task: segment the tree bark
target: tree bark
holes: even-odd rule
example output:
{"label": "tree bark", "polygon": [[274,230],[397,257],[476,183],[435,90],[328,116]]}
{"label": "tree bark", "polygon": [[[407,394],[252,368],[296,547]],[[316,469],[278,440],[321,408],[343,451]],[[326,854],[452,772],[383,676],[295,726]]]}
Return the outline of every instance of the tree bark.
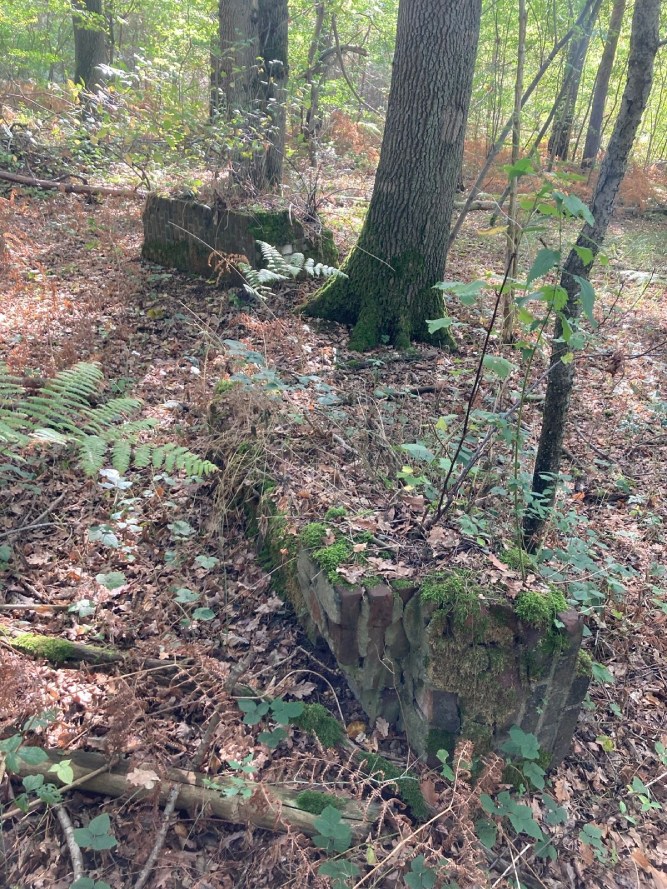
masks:
{"label": "tree bark", "polygon": [[569,85],[562,97],[561,103],[556,112],[552,134],[549,143],[550,160],[559,159],[564,161],[568,160],[571,136],[576,106],[584,64],[592,32],[601,3],[597,2],[582,24],[580,31],[571,42],[568,51],[565,73],[569,78]]}
{"label": "tree bark", "polygon": [[260,53],[263,63],[263,71],[261,75],[262,97],[261,105],[268,127],[268,143],[260,177],[268,188],[272,190],[280,186],[282,181],[285,145],[287,80],[289,71],[288,66],[288,0],[259,0],[259,37]]}
{"label": "tree bark", "polygon": [[[593,259],[587,264],[573,248],[562,271],[560,283],[569,296],[562,315],[569,321],[577,319],[581,311],[581,279],[588,280],[593,262],[600,249],[610,221],[617,193],[627,167],[628,160],[641,119],[649,98],[653,77],[654,62],[659,42],[659,24],[661,0],[635,0],[627,80],[619,113],[600,172],[590,209],[594,218],[594,225],[585,224],[575,246],[591,250]],[[550,508],[553,504],[562,451],[563,437],[575,373],[574,361],[563,362],[569,350],[565,342],[559,342],[563,328],[560,319],[556,323],[540,438],[535,464],[532,487],[535,504],[525,512],[523,527],[524,543],[533,552],[538,546]]]}
{"label": "tree bark", "polygon": [[255,191],[277,187],[282,179],[286,120],[285,105],[288,70],[288,0],[218,0],[219,39],[211,58],[211,117],[221,116],[233,127],[237,144],[232,154],[232,165],[235,179],[243,190]]}
{"label": "tree bark", "polygon": [[105,23],[103,16],[103,5],[102,0],[72,0],[72,12],[74,36],[75,60],[74,82],[82,85],[86,91],[92,91],[103,82],[103,77],[99,67],[107,62]]}
{"label": "tree bark", "polygon": [[589,122],[582,160],[582,168],[589,168],[593,166],[600,148],[603,116],[621,28],[627,0],[614,0],[609,23],[609,28],[595,85]]}
{"label": "tree bark", "polygon": [[[514,299],[514,288],[510,281],[516,281],[518,266],[518,255],[521,236],[521,229],[517,217],[518,177],[512,177],[509,184],[510,196],[506,242],[506,264],[508,279],[508,284],[503,292],[503,326],[502,339],[504,344],[514,343],[514,334],[516,310]],[[524,76],[526,31],[527,27],[527,12],[525,0],[519,0],[519,27],[517,64],[515,80],[511,164],[515,165],[519,159],[520,151],[523,82]]]}
{"label": "tree bark", "polygon": [[[443,305],[439,292],[432,288],[444,274],[449,229],[462,154],[479,30],[481,0],[400,0],[395,55],[384,136],[373,195],[359,240],[343,267],[348,277],[333,278],[304,309],[306,314],[354,325],[350,346],[364,351],[386,341],[403,348],[413,339],[428,339],[427,320],[442,317]],[[434,338],[443,342],[442,332]]]}

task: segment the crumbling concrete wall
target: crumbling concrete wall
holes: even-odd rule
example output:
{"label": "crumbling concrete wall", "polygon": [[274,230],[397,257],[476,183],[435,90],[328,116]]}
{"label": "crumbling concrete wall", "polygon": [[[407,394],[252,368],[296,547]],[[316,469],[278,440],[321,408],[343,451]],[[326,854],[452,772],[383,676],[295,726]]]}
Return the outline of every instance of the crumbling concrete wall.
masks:
{"label": "crumbling concrete wall", "polygon": [[[234,257],[245,256],[249,264],[256,268],[261,259],[256,242],[260,240],[269,243],[286,255],[298,251],[329,264],[337,263],[337,253],[330,232],[323,230],[319,238],[309,237],[302,224],[293,217],[288,210],[243,210],[213,207],[200,203],[150,194],[147,200],[143,215],[144,241],[141,257],[149,261],[208,277],[214,273],[216,263],[212,253]],[[223,275],[224,280],[229,280],[229,275]]]}

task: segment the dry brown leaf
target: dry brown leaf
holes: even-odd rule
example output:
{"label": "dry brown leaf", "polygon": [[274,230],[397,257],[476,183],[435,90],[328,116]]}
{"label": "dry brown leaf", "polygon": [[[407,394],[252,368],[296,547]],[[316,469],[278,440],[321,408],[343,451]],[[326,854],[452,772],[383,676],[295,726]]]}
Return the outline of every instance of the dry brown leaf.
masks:
{"label": "dry brown leaf", "polygon": [[151,789],[157,785],[161,780],[155,771],[151,769],[135,768],[133,770],[127,773],[127,780],[130,784],[147,789]]}

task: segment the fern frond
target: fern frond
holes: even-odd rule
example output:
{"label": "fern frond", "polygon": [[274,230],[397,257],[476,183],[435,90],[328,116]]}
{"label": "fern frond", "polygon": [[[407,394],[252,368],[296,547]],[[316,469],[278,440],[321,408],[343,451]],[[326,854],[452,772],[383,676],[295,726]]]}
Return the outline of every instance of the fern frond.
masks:
{"label": "fern frond", "polygon": [[132,446],[128,439],[123,438],[118,440],[113,443],[111,451],[111,458],[112,466],[120,475],[124,475],[130,465],[132,453]]}
{"label": "fern frond", "polygon": [[108,444],[101,437],[93,435],[87,435],[79,443],[79,460],[85,474],[91,477],[96,476],[104,465]]}

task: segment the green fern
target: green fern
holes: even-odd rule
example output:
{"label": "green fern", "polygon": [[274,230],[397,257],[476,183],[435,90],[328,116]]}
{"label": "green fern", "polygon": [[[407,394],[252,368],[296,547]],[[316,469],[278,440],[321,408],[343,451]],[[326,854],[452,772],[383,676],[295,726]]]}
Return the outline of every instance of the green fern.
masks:
{"label": "green fern", "polygon": [[336,268],[319,262],[315,263],[312,258],[306,259],[303,253],[294,253],[284,257],[277,248],[266,242],[258,241],[266,268],[256,270],[244,263],[239,263],[239,268],[244,280],[244,290],[250,295],[257,298],[265,299],[271,291],[271,285],[283,281],[297,278],[301,275],[326,278],[336,276],[348,277],[343,272]]}
{"label": "green fern", "polygon": [[216,471],[218,467],[183,447],[172,444],[160,446],[145,442],[137,443],[138,436],[155,426],[154,420],[128,418],[142,405],[140,400],[127,397],[113,398],[98,404],[103,376],[96,364],[80,363],[60,372],[36,391],[25,387],[20,379],[10,374],[6,366],[0,364],[0,483],[11,475],[21,475],[18,464],[26,462],[31,443],[37,441],[63,447],[73,446],[85,475],[94,476],[109,462],[122,475],[133,465],[136,469],[165,466],[166,471],[184,471],[190,476],[203,477]]}

